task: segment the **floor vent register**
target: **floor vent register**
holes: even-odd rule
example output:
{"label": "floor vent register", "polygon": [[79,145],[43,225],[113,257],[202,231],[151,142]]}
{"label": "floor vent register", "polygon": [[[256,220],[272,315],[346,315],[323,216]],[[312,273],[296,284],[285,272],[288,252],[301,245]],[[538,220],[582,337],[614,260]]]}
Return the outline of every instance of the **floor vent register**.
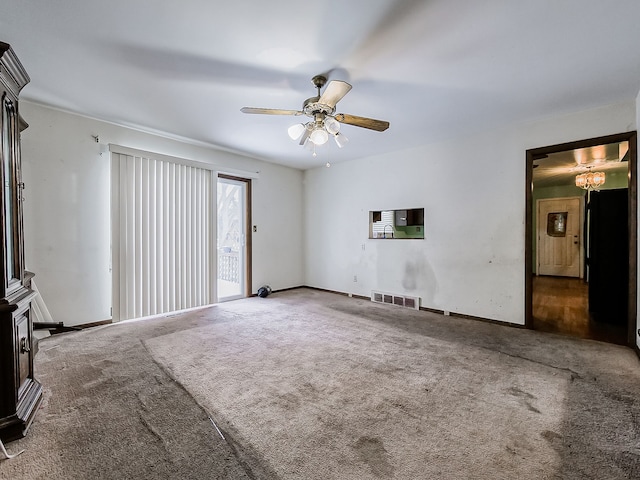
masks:
{"label": "floor vent register", "polygon": [[378,303],[390,304],[418,310],[420,305],[419,297],[409,296],[382,292],[376,291],[372,291],[371,296],[371,301]]}

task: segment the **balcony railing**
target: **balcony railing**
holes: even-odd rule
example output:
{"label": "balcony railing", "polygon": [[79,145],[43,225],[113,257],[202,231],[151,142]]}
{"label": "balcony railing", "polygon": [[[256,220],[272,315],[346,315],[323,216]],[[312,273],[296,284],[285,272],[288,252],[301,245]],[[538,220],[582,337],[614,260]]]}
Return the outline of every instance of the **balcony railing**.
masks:
{"label": "balcony railing", "polygon": [[224,251],[218,251],[218,279],[240,284],[239,259],[239,252],[235,251],[226,252]]}

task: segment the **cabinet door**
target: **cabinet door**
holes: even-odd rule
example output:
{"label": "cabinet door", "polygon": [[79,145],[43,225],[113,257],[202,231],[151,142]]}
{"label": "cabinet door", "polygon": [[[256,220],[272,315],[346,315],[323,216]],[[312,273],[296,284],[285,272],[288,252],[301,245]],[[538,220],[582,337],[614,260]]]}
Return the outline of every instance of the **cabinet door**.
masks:
{"label": "cabinet door", "polygon": [[18,394],[18,398],[22,397],[23,390],[26,388],[31,377],[31,331],[28,317],[24,312],[14,318],[16,335],[15,340],[15,345],[18,363],[17,376]]}
{"label": "cabinet door", "polygon": [[4,226],[3,237],[5,271],[4,272],[4,292],[5,296],[20,286],[20,261],[18,230],[20,224],[18,220],[16,161],[16,156],[18,152],[17,142],[19,137],[16,112],[14,102],[5,94],[2,103],[2,175],[3,189],[2,193]]}

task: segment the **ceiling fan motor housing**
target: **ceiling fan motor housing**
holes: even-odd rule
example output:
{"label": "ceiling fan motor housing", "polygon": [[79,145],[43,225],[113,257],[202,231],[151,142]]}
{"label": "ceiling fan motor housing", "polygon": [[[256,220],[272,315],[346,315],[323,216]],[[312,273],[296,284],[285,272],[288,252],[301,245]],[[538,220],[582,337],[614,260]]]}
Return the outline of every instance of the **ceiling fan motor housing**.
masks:
{"label": "ceiling fan motor housing", "polygon": [[322,75],[317,75],[312,78],[312,80],[313,84],[319,89],[321,89],[326,84],[327,78],[326,76]]}
{"label": "ceiling fan motor housing", "polygon": [[314,96],[316,97],[311,97],[306,100],[303,105],[303,111],[305,115],[312,117],[319,113],[330,115],[335,112],[335,108],[325,104],[319,102],[320,96]]}

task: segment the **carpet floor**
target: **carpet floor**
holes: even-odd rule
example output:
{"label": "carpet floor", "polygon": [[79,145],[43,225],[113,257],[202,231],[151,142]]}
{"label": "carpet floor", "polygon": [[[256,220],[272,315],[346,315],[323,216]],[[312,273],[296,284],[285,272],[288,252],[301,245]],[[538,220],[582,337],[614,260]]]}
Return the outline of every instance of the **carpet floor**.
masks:
{"label": "carpet floor", "polygon": [[632,350],[624,347],[399,308],[308,289],[296,290],[227,303],[178,315],[95,328],[43,339],[36,360],[37,376],[45,388],[44,401],[27,437],[7,445],[9,452],[26,449],[20,457],[0,463],[0,478],[15,479],[408,479],[640,479],[640,362]]}

